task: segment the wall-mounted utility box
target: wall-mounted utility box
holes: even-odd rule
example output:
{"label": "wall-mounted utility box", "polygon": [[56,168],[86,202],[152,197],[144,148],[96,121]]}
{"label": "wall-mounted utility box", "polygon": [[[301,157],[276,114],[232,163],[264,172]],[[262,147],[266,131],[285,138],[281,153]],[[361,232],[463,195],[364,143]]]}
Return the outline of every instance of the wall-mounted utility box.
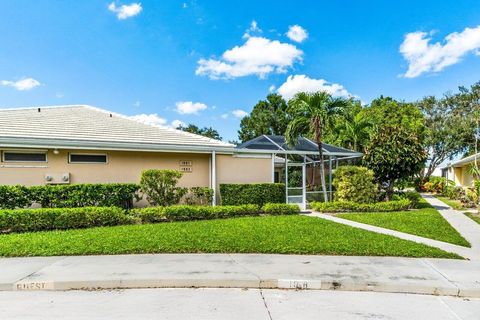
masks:
{"label": "wall-mounted utility box", "polygon": [[44,179],[46,184],[69,184],[70,182],[70,173],[46,173]]}

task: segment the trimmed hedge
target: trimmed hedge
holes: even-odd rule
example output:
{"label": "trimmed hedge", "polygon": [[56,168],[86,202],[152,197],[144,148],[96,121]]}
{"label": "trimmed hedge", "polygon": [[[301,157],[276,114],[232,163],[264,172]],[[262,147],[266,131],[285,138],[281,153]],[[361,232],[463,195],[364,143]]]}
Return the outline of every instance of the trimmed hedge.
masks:
{"label": "trimmed hedge", "polygon": [[407,210],[412,207],[412,202],[407,199],[397,200],[384,202],[380,202],[368,204],[351,202],[343,202],[337,201],[325,203],[321,202],[317,202],[311,203],[311,207],[315,210],[321,212],[327,212],[331,213],[340,212],[379,212],[400,211]]}
{"label": "trimmed hedge", "polygon": [[93,227],[122,225],[136,223],[133,217],[126,215],[123,209],[116,207],[83,207],[81,208],[53,208],[31,209],[7,210],[0,210],[0,233],[39,231],[73,229]]}
{"label": "trimmed hedge", "polygon": [[33,201],[31,193],[27,187],[18,185],[19,186],[0,185],[0,209],[9,209],[22,208],[27,207],[32,205]]}
{"label": "trimmed hedge", "polygon": [[260,214],[260,209],[257,205],[247,204],[248,205],[230,206],[217,206],[213,207],[207,206],[194,206],[182,205],[165,207],[163,211],[167,220],[172,221],[182,221],[197,220],[214,219],[256,215]]}
{"label": "trimmed hedge", "polygon": [[273,215],[284,215],[297,214],[301,211],[297,205],[267,203],[260,210],[259,206],[250,204],[235,206],[200,206],[180,205],[165,207],[151,207],[139,209],[134,209],[129,212],[133,217],[143,223],[155,223],[169,221],[179,221],[202,220],[227,218],[258,215],[262,213]]}
{"label": "trimmed hedge", "polygon": [[155,207],[137,208],[129,211],[129,214],[140,221],[142,223],[157,223],[167,221],[167,219],[165,215],[165,207],[157,206]]}
{"label": "trimmed hedge", "polygon": [[294,204],[271,203],[270,203],[266,203],[262,208],[263,213],[273,215],[283,215],[298,214],[300,213],[300,209],[298,205]]}
{"label": "trimmed hedge", "polygon": [[105,207],[114,206],[128,209],[133,207],[133,201],[140,186],[136,184],[111,183],[113,184],[84,184],[62,185],[52,185],[25,187],[23,186],[0,186],[0,208],[7,209],[23,208],[31,206],[34,203],[39,203],[44,208],[70,208],[96,206],[101,207]]}
{"label": "trimmed hedge", "polygon": [[261,207],[267,203],[286,203],[285,192],[285,184],[279,183],[260,183],[256,184],[220,184],[220,192],[222,205],[235,205],[254,204]]}

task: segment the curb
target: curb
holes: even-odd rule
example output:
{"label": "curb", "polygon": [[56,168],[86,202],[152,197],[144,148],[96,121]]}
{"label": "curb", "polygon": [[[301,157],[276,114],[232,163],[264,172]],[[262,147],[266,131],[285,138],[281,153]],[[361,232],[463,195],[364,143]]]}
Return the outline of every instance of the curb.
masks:
{"label": "curb", "polygon": [[359,291],[390,293],[398,293],[419,294],[473,298],[480,298],[480,289],[463,289],[453,286],[436,287],[419,285],[396,285],[384,282],[368,283],[364,282],[334,281],[326,281],[306,279],[268,279],[262,280],[240,279],[152,279],[125,280],[116,280],[63,281],[43,281],[39,282],[25,281],[21,281],[17,282],[12,285],[0,284],[0,291],[55,291],[78,290],[102,290],[125,289],[158,288],[231,288],[264,289],[305,290]]}

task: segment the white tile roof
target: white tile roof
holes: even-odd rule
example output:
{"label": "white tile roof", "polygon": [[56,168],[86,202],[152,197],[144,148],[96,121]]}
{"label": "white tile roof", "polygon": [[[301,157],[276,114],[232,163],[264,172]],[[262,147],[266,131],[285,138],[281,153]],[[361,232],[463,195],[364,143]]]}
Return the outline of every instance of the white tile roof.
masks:
{"label": "white tile roof", "polygon": [[234,149],[231,144],[178,130],[141,123],[126,116],[85,105],[73,105],[71,106],[42,107],[15,109],[0,109],[0,146],[17,146],[26,145],[30,146],[41,145],[45,147],[65,147],[70,146],[80,148],[94,147],[99,148],[137,149],[148,150],[179,150],[206,151],[218,148],[225,149]]}
{"label": "white tile roof", "polygon": [[445,168],[453,166],[454,167],[459,167],[469,163],[471,163],[475,161],[475,157],[480,163],[480,153],[475,154],[463,158],[448,164],[448,165],[443,168]]}

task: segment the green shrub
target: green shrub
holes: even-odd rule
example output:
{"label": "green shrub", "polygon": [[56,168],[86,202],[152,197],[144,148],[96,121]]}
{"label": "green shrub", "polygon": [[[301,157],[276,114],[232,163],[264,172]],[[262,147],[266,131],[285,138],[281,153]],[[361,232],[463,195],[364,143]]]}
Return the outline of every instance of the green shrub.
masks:
{"label": "green shrub", "polygon": [[211,205],[212,203],[214,192],[212,188],[204,187],[191,187],[185,197],[185,201],[187,205]]}
{"label": "green shrub", "polygon": [[135,184],[112,183],[110,184],[84,184],[62,185],[50,185],[29,187],[32,199],[36,202],[40,203],[43,208],[58,208],[97,207],[108,207],[113,206],[128,209],[133,207],[133,202],[140,185]]}
{"label": "green shrub", "polygon": [[389,201],[383,202],[371,203],[367,204],[363,203],[348,202],[342,201],[337,201],[325,203],[321,202],[315,202],[311,203],[311,207],[316,211],[333,213],[338,212],[382,212],[397,211],[408,210],[412,205],[411,201],[407,199],[402,199],[400,200]]}
{"label": "green shrub", "polygon": [[412,191],[408,191],[404,192],[399,192],[395,193],[392,199],[393,200],[397,200],[406,199],[410,200],[411,204],[411,208],[417,208],[422,198],[418,192]]}
{"label": "green shrub", "polygon": [[0,186],[0,208],[12,209],[29,207],[35,202],[40,204],[44,208],[65,208],[94,206],[105,207],[113,206],[120,207],[127,209],[132,207],[135,196],[139,188],[138,184],[131,184],[114,183],[110,184],[84,184],[62,185],[52,185],[25,187],[26,186]]}
{"label": "green shrub", "polygon": [[166,221],[168,219],[166,219],[164,207],[157,206],[157,207],[138,208],[130,210],[129,213],[132,216],[137,219],[142,223],[157,223]]}
{"label": "green shrub", "polygon": [[350,201],[360,203],[371,203],[375,201],[377,190],[378,188],[374,181],[374,172],[364,167],[356,166],[341,166],[334,173],[333,185],[335,189],[335,200],[340,201]]}
{"label": "green shrub", "polygon": [[201,220],[223,218],[227,218],[243,216],[256,215],[260,213],[259,207],[257,205],[247,204],[248,205],[230,206],[217,206],[213,207],[207,206],[197,206],[181,205],[166,207],[164,209],[164,213],[168,221],[180,221]]}
{"label": "green shrub", "polygon": [[296,214],[300,213],[300,209],[298,205],[294,204],[271,203],[266,203],[262,208],[262,210],[265,214],[276,215],[283,215]]}
{"label": "green shrub", "polygon": [[455,182],[451,180],[447,180],[446,178],[435,176],[430,176],[428,180],[423,179],[423,180],[419,178],[415,180],[415,187],[417,191],[421,192],[444,193],[447,188],[451,188],[455,186]]}
{"label": "green shrub", "polygon": [[23,186],[18,186],[0,185],[0,209],[11,209],[28,207],[32,205],[33,200],[30,193],[28,188]]}
{"label": "green shrub", "polygon": [[286,203],[285,192],[285,185],[280,183],[259,183],[257,184],[220,184],[220,190],[222,205],[232,205],[255,204],[259,206],[262,206],[267,203]]}
{"label": "green shrub", "polygon": [[116,207],[83,207],[81,208],[53,208],[31,209],[5,210],[0,210],[0,232],[4,233],[13,232],[22,232],[70,229],[105,226],[111,226],[135,223],[135,219],[125,214],[123,209]]}
{"label": "green shrub", "polygon": [[184,175],[180,171],[174,170],[167,170],[150,169],[142,171],[140,186],[141,190],[146,196],[149,203],[153,205],[168,206],[178,204],[181,198],[186,194],[188,190],[187,188],[177,187],[178,180]]}

